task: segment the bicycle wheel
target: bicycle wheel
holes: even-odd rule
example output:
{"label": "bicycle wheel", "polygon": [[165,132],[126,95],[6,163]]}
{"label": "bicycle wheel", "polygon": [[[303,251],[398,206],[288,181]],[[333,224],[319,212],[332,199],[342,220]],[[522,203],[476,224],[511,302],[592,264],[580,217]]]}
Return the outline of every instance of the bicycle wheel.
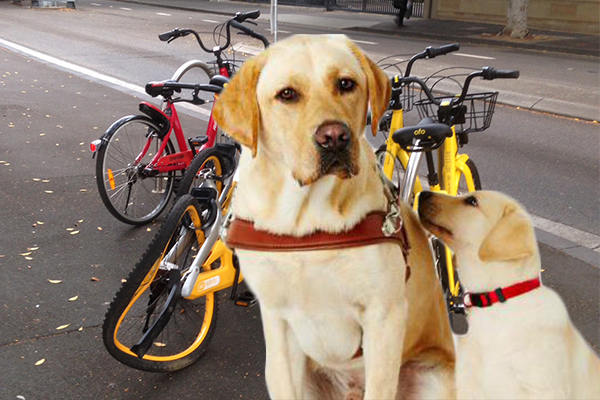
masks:
{"label": "bicycle wheel", "polygon": [[220,179],[227,168],[227,160],[220,153],[215,147],[207,148],[197,153],[188,168],[181,181],[177,194],[177,198],[189,193],[193,188],[201,185],[204,181],[208,173],[213,178],[211,179],[215,184],[217,190],[220,196],[223,187],[223,183]]}
{"label": "bicycle wheel", "polygon": [[[163,140],[159,134],[161,130],[149,117],[139,115],[122,118],[111,126],[104,137],[105,142],[98,152],[96,167],[96,179],[100,196],[104,204],[111,214],[121,221],[129,224],[136,225],[147,223],[159,215],[167,205],[175,183],[175,171],[165,173],[149,174],[143,170],[161,148]],[[175,153],[174,147],[169,139],[162,156]]]}
{"label": "bicycle wheel", "polygon": [[[477,168],[473,160],[469,158],[466,162],[466,166],[467,166],[471,173],[473,180],[472,184],[475,190],[482,190],[482,186],[479,173]],[[469,192],[469,185],[466,178],[464,174],[461,175],[459,182],[457,197],[458,196],[465,194]]]}
{"label": "bicycle wheel", "polygon": [[[446,304],[448,317],[452,331],[456,334],[461,335],[467,333],[468,329],[468,325],[462,304],[456,305],[457,299],[453,298],[450,288],[448,269],[448,259],[445,244],[436,238],[432,238],[432,244],[435,260],[436,271],[441,284]],[[454,281],[458,283],[458,275],[455,268],[452,268],[454,275]],[[462,287],[459,286],[459,299],[462,299],[463,293]],[[449,262],[454,263],[451,258]]]}
{"label": "bicycle wheel", "polygon": [[[405,171],[400,161],[397,157],[394,163],[394,169],[391,181],[393,182],[395,186],[399,189],[402,181],[404,179]],[[387,152],[387,146],[384,142],[375,152],[377,160],[379,167],[383,170],[385,159]]]}
{"label": "bicycle wheel", "polygon": [[[103,326],[103,338],[105,346],[111,355],[124,364],[137,369],[154,372],[171,372],[187,367],[199,358],[206,350],[215,332],[218,313],[218,303],[214,292],[192,301],[181,297],[181,288],[187,272],[204,240],[204,236],[199,229],[204,208],[196,199],[188,195],[180,199],[175,205],[160,230],[115,297],[108,309]],[[202,269],[210,270],[211,266]]]}

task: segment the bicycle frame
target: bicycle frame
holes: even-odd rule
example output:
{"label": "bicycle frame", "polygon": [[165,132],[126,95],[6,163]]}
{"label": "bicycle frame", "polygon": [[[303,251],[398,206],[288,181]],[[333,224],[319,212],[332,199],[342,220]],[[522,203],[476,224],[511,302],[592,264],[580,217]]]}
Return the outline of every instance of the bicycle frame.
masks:
{"label": "bicycle frame", "polygon": [[[441,183],[430,187],[431,191],[443,192],[455,196],[458,192],[461,174],[465,175],[469,191],[475,190],[470,169],[466,165],[469,158],[467,154],[458,154],[458,143],[456,135],[455,126],[452,126],[452,136],[447,138],[438,152],[438,171],[442,171]],[[407,153],[400,145],[393,141],[390,134],[386,142],[386,152],[383,169],[384,175],[391,180],[393,176],[396,159],[398,159],[406,172],[400,188],[400,197],[408,203],[413,193],[415,197],[413,208],[418,209],[418,194],[424,190],[417,174],[423,152]],[[446,265],[450,292],[456,298],[459,294],[459,283],[454,278],[454,265],[449,261]],[[403,128],[403,109],[393,109],[390,132]],[[445,246],[446,260],[453,260],[450,249]]]}

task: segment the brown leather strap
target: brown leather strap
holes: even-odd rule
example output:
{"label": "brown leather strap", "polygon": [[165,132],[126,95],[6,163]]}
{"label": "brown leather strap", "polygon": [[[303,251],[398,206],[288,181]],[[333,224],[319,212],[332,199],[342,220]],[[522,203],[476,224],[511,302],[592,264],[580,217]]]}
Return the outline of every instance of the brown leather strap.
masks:
{"label": "brown leather strap", "polygon": [[301,236],[283,235],[273,234],[266,231],[255,229],[253,222],[234,218],[227,229],[225,241],[229,248],[260,251],[304,251],[338,249],[357,247],[388,242],[400,245],[407,265],[406,270],[406,280],[410,279],[410,270],[407,261],[409,247],[407,235],[403,224],[393,236],[385,236],[382,231],[382,226],[387,214],[383,212],[374,212],[369,214],[357,225],[349,231],[337,233],[331,233],[318,231],[309,235]]}

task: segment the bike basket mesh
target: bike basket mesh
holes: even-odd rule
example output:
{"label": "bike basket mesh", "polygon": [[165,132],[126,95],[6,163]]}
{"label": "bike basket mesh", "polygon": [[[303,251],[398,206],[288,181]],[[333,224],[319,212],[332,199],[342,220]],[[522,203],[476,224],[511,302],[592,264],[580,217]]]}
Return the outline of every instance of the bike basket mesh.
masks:
{"label": "bike basket mesh", "polygon": [[[456,124],[456,132],[459,133],[464,132],[464,133],[484,131],[490,126],[498,94],[498,92],[487,92],[481,93],[467,94],[462,104],[467,107],[464,124]],[[428,99],[422,99],[413,103],[417,108],[420,118],[431,117],[434,121],[439,122],[438,111],[439,107]],[[442,96],[435,99],[439,100],[450,97],[447,96]]]}
{"label": "bike basket mesh", "polygon": [[403,86],[402,91],[401,100],[404,112],[408,112],[412,110],[416,95],[415,92],[415,83],[410,83]]}

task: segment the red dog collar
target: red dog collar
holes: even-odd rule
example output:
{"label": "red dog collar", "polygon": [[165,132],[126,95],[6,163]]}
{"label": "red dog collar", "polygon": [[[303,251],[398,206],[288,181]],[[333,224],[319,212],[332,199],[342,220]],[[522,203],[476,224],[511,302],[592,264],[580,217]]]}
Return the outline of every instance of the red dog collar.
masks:
{"label": "red dog collar", "polygon": [[523,294],[533,290],[541,286],[540,278],[536,278],[531,280],[526,281],[504,288],[499,288],[493,291],[481,293],[466,293],[464,299],[464,303],[466,307],[478,307],[485,308],[499,302],[504,302],[509,299]]}

